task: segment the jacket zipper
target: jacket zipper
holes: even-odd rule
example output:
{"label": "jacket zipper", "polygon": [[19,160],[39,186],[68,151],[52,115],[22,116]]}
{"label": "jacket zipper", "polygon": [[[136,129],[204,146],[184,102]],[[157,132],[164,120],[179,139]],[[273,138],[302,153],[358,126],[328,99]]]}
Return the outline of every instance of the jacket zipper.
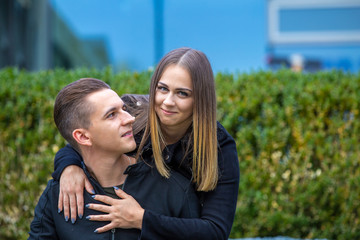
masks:
{"label": "jacket zipper", "polygon": [[112,240],[115,240],[115,228],[113,229],[111,229],[112,235]]}

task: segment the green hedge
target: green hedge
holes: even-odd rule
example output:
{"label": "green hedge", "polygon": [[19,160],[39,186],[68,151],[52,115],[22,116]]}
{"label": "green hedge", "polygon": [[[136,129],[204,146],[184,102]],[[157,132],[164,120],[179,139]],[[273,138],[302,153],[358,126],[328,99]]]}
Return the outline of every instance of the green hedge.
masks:
{"label": "green hedge", "polygon": [[260,72],[237,76],[221,74],[217,75],[219,119],[236,139],[240,163],[240,183],[238,207],[232,233],[232,237],[277,236],[288,236],[298,238],[360,239],[360,167],[360,126],[359,115],[360,93],[360,75],[337,72],[322,72],[314,74],[299,74],[288,71],[275,72]]}
{"label": "green hedge", "polygon": [[[256,72],[249,74],[230,74],[220,73],[216,75],[218,110],[218,118],[236,140],[239,156],[241,177],[237,210],[231,237],[289,236],[300,238],[360,239],[360,200],[360,150],[359,146],[360,134],[359,108],[360,100],[360,74],[351,74],[339,72],[322,72],[314,74],[299,74],[284,70],[275,73],[269,72]],[[52,119],[52,110],[55,96],[60,89],[67,84],[82,77],[93,77],[101,79],[110,84],[120,95],[126,93],[148,93],[151,72],[123,72],[114,74],[110,67],[101,71],[93,69],[79,69],[71,71],[57,70],[32,73],[12,68],[0,69],[0,239],[26,239],[36,203],[53,169],[53,158],[58,149],[65,145],[64,141],[58,133]]]}

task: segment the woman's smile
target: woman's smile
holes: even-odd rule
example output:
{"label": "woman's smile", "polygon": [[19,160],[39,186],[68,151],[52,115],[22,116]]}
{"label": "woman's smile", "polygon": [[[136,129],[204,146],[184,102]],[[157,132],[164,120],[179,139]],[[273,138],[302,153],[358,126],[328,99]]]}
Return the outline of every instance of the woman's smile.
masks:
{"label": "woman's smile", "polygon": [[170,111],[163,108],[161,108],[161,109],[165,115],[173,115],[177,113],[174,111]]}

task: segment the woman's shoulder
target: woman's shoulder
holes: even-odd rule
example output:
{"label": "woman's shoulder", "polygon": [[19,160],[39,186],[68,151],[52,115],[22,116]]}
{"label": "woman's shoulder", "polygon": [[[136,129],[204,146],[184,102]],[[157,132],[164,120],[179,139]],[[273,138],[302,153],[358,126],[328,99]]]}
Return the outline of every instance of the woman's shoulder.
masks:
{"label": "woman's shoulder", "polygon": [[121,98],[127,106],[127,110],[132,116],[136,117],[136,121],[133,125],[133,130],[137,144],[139,144],[143,134],[147,121],[148,117],[149,101],[149,95],[126,94],[125,94]]}
{"label": "woman's shoulder", "polygon": [[224,180],[225,179],[239,179],[239,163],[237,151],[236,143],[234,139],[222,125],[218,121],[217,125],[218,147],[218,162],[220,170],[220,179]]}
{"label": "woman's shoulder", "polygon": [[149,95],[131,94],[125,94],[121,96],[121,99],[127,104],[133,106],[141,106],[141,105],[149,102]]}
{"label": "woman's shoulder", "polygon": [[237,154],[236,143],[234,139],[222,125],[218,122],[217,125],[218,150],[220,158],[219,159],[220,162],[225,160],[226,159],[237,159]]}
{"label": "woman's shoulder", "polygon": [[223,125],[219,122],[217,122],[217,137],[218,143],[220,146],[220,147],[224,144],[230,141],[233,142],[235,142],[234,139],[228,132]]}

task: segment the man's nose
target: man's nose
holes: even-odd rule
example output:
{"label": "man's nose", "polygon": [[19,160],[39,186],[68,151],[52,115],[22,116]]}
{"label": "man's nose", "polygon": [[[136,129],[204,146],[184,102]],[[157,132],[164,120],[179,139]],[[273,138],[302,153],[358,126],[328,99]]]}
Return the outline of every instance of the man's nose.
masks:
{"label": "man's nose", "polygon": [[135,119],[135,117],[134,117],[127,112],[125,111],[124,110],[122,115],[121,113],[123,119],[121,120],[123,121],[121,121],[123,125],[131,124],[134,123]]}

